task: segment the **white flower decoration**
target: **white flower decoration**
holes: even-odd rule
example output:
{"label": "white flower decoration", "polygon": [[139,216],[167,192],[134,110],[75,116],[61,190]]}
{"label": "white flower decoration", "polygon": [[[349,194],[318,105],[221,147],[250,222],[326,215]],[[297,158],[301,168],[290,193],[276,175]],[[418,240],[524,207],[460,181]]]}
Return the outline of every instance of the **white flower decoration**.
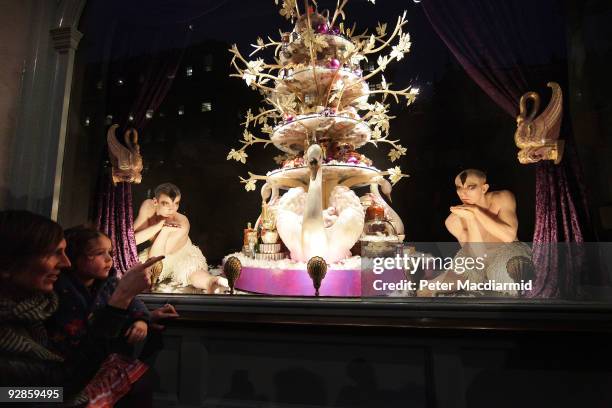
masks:
{"label": "white flower decoration", "polygon": [[254,139],[254,137],[246,128],[243,133],[243,140],[248,144],[250,144]]}
{"label": "white flower decoration", "polygon": [[246,162],[246,158],[248,157],[247,153],[241,150],[236,151],[235,149],[231,149],[231,150],[228,154],[226,160],[228,160],[232,159],[243,163],[244,165]]}
{"label": "white flower decoration", "polygon": [[247,85],[247,86],[251,86],[252,83],[256,80],[256,76],[246,71],[245,70],[242,76],[242,77],[245,81]]}
{"label": "white flower decoration", "polygon": [[389,180],[391,181],[392,185],[395,185],[401,178],[406,177],[408,176],[403,174],[399,166],[395,166],[394,168],[390,168],[387,170],[389,174]]}
{"label": "white flower decoration", "polygon": [[254,191],[256,188],[256,184],[257,180],[253,178],[246,179],[242,177],[239,177],[241,183],[245,184],[245,190],[248,191]]}
{"label": "white flower decoration", "polygon": [[393,162],[397,160],[402,156],[406,154],[407,149],[399,145],[397,149],[393,149],[388,153],[389,159],[390,157],[391,162]]}
{"label": "white flower decoration", "polygon": [[399,61],[403,58],[404,54],[399,47],[400,46],[393,46],[390,54],[390,58],[396,58],[398,62]]}
{"label": "white flower decoration", "polygon": [[254,191],[256,188],[256,180],[254,179],[250,179],[245,185],[245,190],[248,191]]}

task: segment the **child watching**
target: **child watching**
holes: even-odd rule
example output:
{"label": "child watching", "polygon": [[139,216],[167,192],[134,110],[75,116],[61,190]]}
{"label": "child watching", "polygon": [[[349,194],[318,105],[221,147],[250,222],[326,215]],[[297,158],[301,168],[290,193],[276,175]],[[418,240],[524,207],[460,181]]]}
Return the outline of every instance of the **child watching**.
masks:
{"label": "child watching", "polygon": [[[117,286],[118,280],[113,264],[111,240],[104,234],[91,227],[79,226],[64,231],[67,244],[66,253],[72,266],[61,273],[54,289],[59,299],[58,311],[47,321],[47,329],[49,333],[50,347],[63,356],[69,356],[71,352],[87,334],[90,319],[95,311],[105,307]],[[86,389],[90,402],[90,406],[111,406],[131,390],[132,384],[136,383],[149,368],[145,364],[131,357],[133,344],[146,340],[150,313],[140,299],[133,299],[127,310],[130,317],[124,329],[124,338],[116,340],[113,350],[116,354],[111,354]]]}

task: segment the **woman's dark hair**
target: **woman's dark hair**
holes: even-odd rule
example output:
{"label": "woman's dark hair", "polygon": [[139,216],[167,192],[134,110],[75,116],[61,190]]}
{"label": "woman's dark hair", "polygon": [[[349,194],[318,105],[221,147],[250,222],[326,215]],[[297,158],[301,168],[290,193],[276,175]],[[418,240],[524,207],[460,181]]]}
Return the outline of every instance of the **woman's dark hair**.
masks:
{"label": "woman's dark hair", "polygon": [[56,248],[64,237],[62,226],[48,218],[28,211],[18,210],[5,210],[0,212],[0,265],[0,269],[11,272],[19,268],[24,267],[31,261],[37,258],[45,256]]}
{"label": "woman's dark hair", "polygon": [[85,255],[90,241],[102,237],[109,237],[92,226],[86,225],[80,225],[68,229],[64,232],[67,244],[66,251],[65,250],[67,256],[73,265],[75,265],[77,259],[81,256]]}

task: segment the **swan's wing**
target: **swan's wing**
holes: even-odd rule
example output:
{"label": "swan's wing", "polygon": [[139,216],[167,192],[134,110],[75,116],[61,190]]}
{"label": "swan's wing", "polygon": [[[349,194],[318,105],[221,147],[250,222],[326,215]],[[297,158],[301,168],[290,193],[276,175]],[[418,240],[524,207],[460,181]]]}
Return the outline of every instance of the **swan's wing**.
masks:
{"label": "swan's wing", "polygon": [[300,259],[302,250],[301,240],[302,230],[302,216],[288,210],[282,209],[277,209],[276,214],[276,227],[281,239],[290,252],[292,259]]}
{"label": "swan's wing", "polygon": [[281,197],[275,207],[276,217],[276,227],[280,237],[285,245],[291,252],[293,259],[300,259],[302,250],[301,241],[303,215],[306,193],[302,187],[298,187],[291,189]]}
{"label": "swan's wing", "polygon": [[559,139],[562,118],[563,104],[562,90],[559,84],[555,82],[550,82],[546,85],[552,89],[552,94],[549,103],[545,109],[540,115],[545,124],[545,131],[548,133],[543,136],[549,141],[555,141]]}
{"label": "swan's wing", "polygon": [[332,202],[338,212],[338,217],[335,223],[330,227],[325,229],[329,242],[333,244],[334,250],[343,253],[347,253],[354,245],[362,234],[365,214],[359,198],[351,189],[336,187],[332,192]]}
{"label": "swan's wing", "polygon": [[335,246],[340,246],[345,247],[348,249],[352,248],[362,234],[364,226],[364,217],[363,212],[351,207],[349,207],[340,212],[336,221],[333,225],[326,229],[328,240]]}

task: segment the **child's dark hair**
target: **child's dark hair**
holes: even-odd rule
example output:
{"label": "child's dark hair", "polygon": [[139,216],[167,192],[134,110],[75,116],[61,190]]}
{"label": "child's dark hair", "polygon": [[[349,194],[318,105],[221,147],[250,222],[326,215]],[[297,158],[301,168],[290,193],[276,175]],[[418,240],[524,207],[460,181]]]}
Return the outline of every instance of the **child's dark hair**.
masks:
{"label": "child's dark hair", "polygon": [[102,237],[108,237],[107,235],[93,227],[88,225],[81,225],[67,229],[63,232],[67,243],[66,250],[66,255],[74,265],[76,260],[81,256],[86,255],[86,251],[90,241]]}

